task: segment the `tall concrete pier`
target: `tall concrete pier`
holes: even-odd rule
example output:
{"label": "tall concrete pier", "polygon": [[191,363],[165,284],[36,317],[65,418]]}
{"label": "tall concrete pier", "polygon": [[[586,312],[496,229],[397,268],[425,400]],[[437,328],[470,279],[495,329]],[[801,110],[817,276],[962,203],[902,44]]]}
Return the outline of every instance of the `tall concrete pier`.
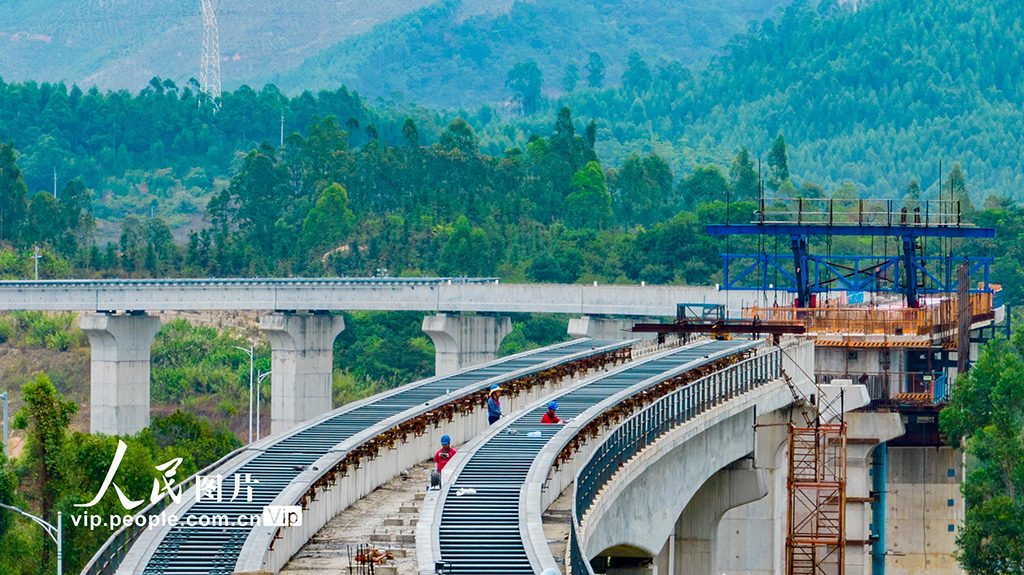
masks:
{"label": "tall concrete pier", "polygon": [[271,406],[273,434],[332,410],[333,343],[336,337],[344,328],[344,318],[339,315],[303,312],[299,313],[274,313],[260,318],[260,329],[271,341],[273,378]]}
{"label": "tall concrete pier", "polygon": [[430,336],[435,346],[435,375],[444,375],[496,359],[501,342],[512,330],[511,318],[507,317],[488,315],[477,315],[471,316],[446,313],[442,313],[434,316],[424,316],[422,330]]}
{"label": "tall concrete pier", "polygon": [[99,313],[82,317],[81,328],[89,339],[92,350],[91,373],[91,432],[113,435],[133,434],[148,427],[150,420],[150,351],[153,339],[161,325],[159,317],[134,312],[126,314]]}

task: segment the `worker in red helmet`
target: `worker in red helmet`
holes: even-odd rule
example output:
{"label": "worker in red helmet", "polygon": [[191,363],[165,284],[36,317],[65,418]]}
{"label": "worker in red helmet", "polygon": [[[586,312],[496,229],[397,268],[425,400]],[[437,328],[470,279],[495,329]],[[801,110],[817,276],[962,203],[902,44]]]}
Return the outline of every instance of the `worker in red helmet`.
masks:
{"label": "worker in red helmet", "polygon": [[548,408],[541,420],[541,424],[559,424],[564,423],[561,419],[557,417],[556,412],[558,408],[557,404],[554,400],[548,404]]}

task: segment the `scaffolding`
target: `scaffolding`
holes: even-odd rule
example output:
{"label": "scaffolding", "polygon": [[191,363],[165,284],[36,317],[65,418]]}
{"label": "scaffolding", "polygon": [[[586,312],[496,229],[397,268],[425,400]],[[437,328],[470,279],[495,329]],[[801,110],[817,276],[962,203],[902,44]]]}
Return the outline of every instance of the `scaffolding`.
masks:
{"label": "scaffolding", "polygon": [[804,325],[808,334],[818,336],[857,336],[878,335],[911,339],[916,337],[922,339],[922,344],[930,345],[935,338],[955,348],[959,323],[969,326],[976,322],[994,318],[993,293],[968,293],[963,289],[961,294],[945,294],[932,303],[916,308],[901,306],[871,306],[865,305],[810,308],[778,307],[748,307],[743,309],[743,317],[747,319],[758,319],[769,325]]}
{"label": "scaffolding", "polygon": [[788,530],[786,542],[787,575],[841,575],[845,572],[846,466],[846,424],[843,418],[841,397],[837,423],[822,421],[829,410],[820,410],[812,423],[802,427],[790,422],[789,426],[788,507]]}

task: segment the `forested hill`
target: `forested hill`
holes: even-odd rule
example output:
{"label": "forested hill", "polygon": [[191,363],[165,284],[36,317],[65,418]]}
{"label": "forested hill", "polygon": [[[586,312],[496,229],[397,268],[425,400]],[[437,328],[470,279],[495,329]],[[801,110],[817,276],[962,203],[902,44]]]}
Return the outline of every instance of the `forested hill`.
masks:
{"label": "forested hill", "polygon": [[[200,0],[3,0],[0,6],[0,76],[7,80],[65,81],[88,88],[96,84],[102,89],[142,89],[154,75],[183,84],[191,77],[199,77],[203,24]],[[343,38],[370,30],[373,26],[427,5],[436,0],[266,0],[260,3],[248,0],[221,0],[217,1],[224,87],[235,87],[269,71],[289,69]],[[489,2],[471,0],[472,8],[482,11]]]}
{"label": "forested hill", "polygon": [[[330,47],[293,70],[265,76],[287,92],[344,84],[369,96],[389,97],[393,91],[401,91],[407,99],[435,107],[454,108],[504,100],[511,94],[504,86],[507,71],[519,62],[533,59],[543,73],[545,93],[553,95],[563,92],[567,66],[575,69],[573,82],[581,86],[617,85],[630,52],[638,51],[651,60],[679,61],[685,66],[704,65],[736,34],[745,30],[749,21],[768,18],[779,4],[788,4],[789,0],[681,0],[669,2],[650,0],[627,2],[620,0],[537,0],[513,2],[509,11],[471,16],[474,2],[467,0],[443,0]],[[600,55],[600,67],[592,76],[590,52]]]}
{"label": "forested hill", "polygon": [[[689,0],[667,3],[604,0],[563,3],[552,0],[519,1],[512,15],[514,0],[270,0],[217,0],[224,87],[234,89],[243,83],[260,84],[271,75],[290,70],[329,48],[325,55],[287,77],[286,88],[335,89],[342,83],[374,95],[387,95],[394,89],[405,89],[418,101],[448,107],[464,104],[459,90],[438,92],[440,82],[474,87],[488,101],[498,97],[503,79],[499,77],[515,53],[528,54],[560,68],[567,48],[586,55],[586,50],[609,46],[608,55],[615,59],[628,53],[627,44],[689,63],[706,60],[749,20],[763,18],[780,0]],[[154,75],[182,84],[199,75],[203,22],[199,0],[5,0],[0,5],[0,76],[8,81],[60,81],[104,89],[142,89]]]}
{"label": "forested hill", "polygon": [[[829,188],[850,180],[864,196],[891,197],[916,177],[926,191],[935,189],[940,158],[960,160],[981,200],[989,192],[1021,200],[1024,179],[1019,156],[1024,144],[1024,40],[1024,4],[1016,0],[874,0],[854,12],[825,0],[816,9],[799,2],[751,33],[735,37],[722,56],[698,74],[640,56],[621,88],[578,89],[564,99],[577,114],[598,119],[598,153],[615,163],[636,150],[656,150],[682,172],[711,160],[723,165],[741,143],[758,142],[751,151],[764,157],[773,136],[781,130],[789,140],[793,173]],[[551,122],[552,110],[523,120],[525,133]]]}

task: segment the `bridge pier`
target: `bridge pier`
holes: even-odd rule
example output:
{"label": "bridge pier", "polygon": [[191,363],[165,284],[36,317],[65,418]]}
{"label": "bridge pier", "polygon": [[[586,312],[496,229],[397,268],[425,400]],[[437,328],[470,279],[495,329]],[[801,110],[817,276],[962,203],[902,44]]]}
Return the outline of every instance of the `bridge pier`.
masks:
{"label": "bridge pier", "polygon": [[659,572],[671,575],[717,575],[719,571],[716,556],[719,522],[728,510],[762,499],[770,490],[762,470],[751,468],[749,460],[741,461],[720,470],[703,484],[690,501],[677,521],[673,535],[655,560]]}
{"label": "bridge pier", "polygon": [[82,316],[81,327],[91,343],[91,397],[90,432],[112,435],[133,434],[147,427],[150,421],[150,355],[153,338],[160,329],[160,318],[142,313],[130,312],[126,314],[102,313]]}
{"label": "bridge pier", "polygon": [[645,341],[656,339],[657,334],[651,333],[635,334],[630,331],[635,324],[648,322],[648,320],[631,318],[613,318],[591,315],[583,315],[582,317],[570,319],[567,333],[574,338],[581,338],[610,339],[616,340],[623,339],[641,339]]}
{"label": "bridge pier", "polygon": [[273,382],[271,398],[272,433],[276,433],[332,410],[333,346],[335,338],[344,328],[343,316],[324,313],[277,313],[260,317],[260,329],[271,341]]}
{"label": "bridge pier", "polygon": [[496,359],[501,341],[513,330],[510,317],[486,315],[467,316],[449,313],[441,313],[434,316],[425,316],[421,328],[433,341],[435,348],[435,375],[444,375]]}

